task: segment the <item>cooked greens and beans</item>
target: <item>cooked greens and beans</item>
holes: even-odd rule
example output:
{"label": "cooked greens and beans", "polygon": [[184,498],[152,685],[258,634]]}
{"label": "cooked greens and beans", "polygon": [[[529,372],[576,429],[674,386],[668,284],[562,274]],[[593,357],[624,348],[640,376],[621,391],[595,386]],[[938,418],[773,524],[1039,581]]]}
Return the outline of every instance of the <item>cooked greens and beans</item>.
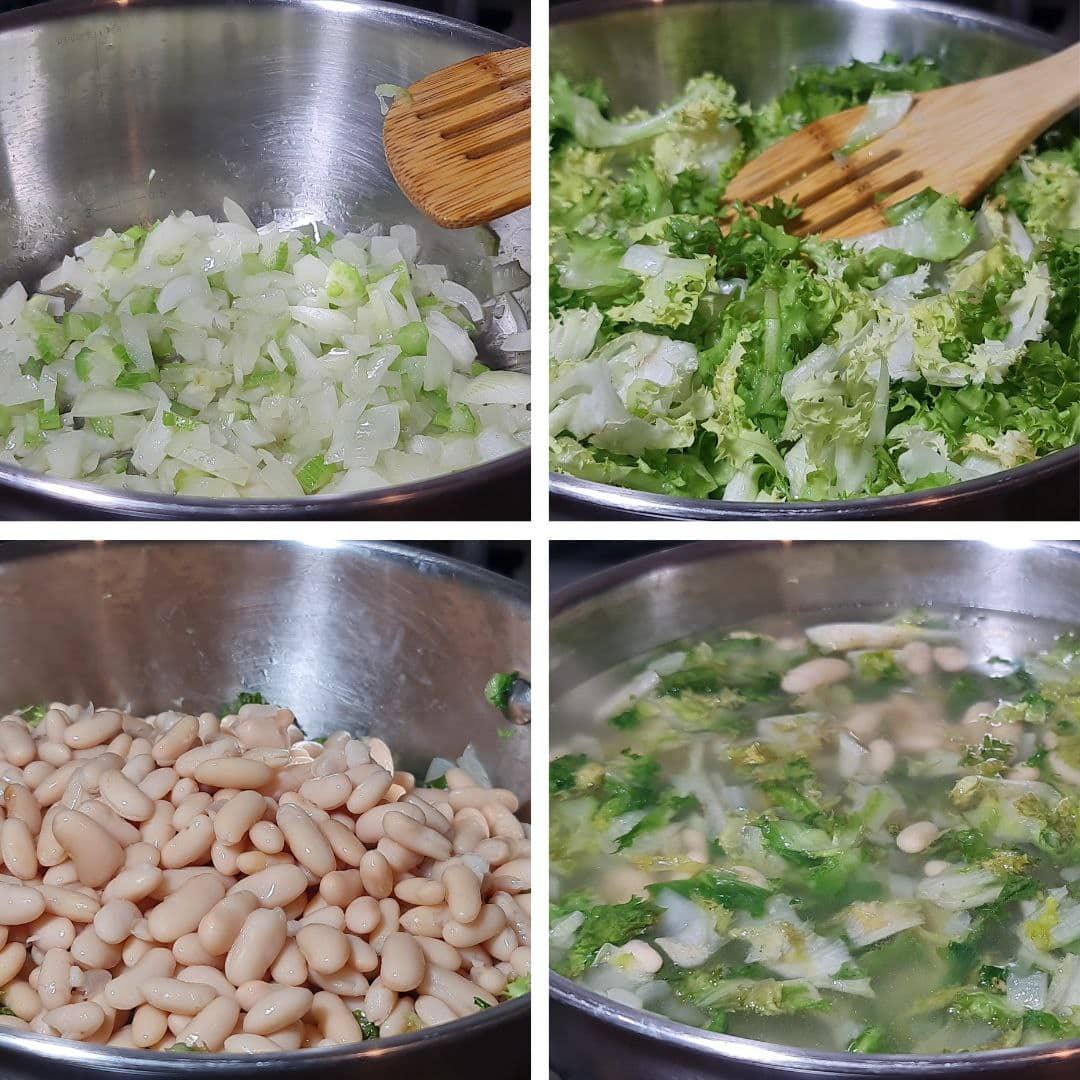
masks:
{"label": "cooked greens and beans", "polygon": [[454,1021],[528,992],[529,982],[530,841],[514,793],[494,786],[471,747],[457,763],[437,758],[422,780],[399,767],[385,741],[338,731],[321,740],[306,739],[292,712],[247,693],[220,714],[168,711],[141,719],[122,709],[59,703],[30,707],[0,718],[0,1026],[123,1048],[261,1054],[387,1038]]}
{"label": "cooked greens and beans", "polygon": [[550,766],[552,891],[550,942],[554,970],[620,1003],[709,1030],[830,1051],[933,1054],[1024,1045],[1080,1036],[1080,635],[1065,632],[1049,647],[1012,660],[988,655],[960,620],[917,612],[878,623],[792,624],[776,636],[743,630],[676,645],[606,683],[595,719],[558,747]]}

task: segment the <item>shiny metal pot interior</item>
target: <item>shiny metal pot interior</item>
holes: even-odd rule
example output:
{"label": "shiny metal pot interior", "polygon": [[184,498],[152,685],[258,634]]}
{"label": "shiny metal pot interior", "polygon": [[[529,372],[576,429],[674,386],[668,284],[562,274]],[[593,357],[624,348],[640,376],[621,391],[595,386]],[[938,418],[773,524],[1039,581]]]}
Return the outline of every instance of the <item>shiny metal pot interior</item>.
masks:
{"label": "shiny metal pot interior", "polygon": [[[78,243],[109,227],[121,229],[183,209],[220,216],[223,197],[233,197],[259,225],[273,219],[293,226],[315,220],[340,228],[407,221],[419,230],[424,260],[447,265],[462,283],[491,288],[485,255],[500,250],[528,267],[529,213],[523,210],[486,228],[452,232],[435,227],[403,198],[386,165],[381,141],[382,117],[373,87],[381,83],[404,85],[476,53],[511,47],[514,41],[476,26],[375,0],[265,0],[169,3],[164,0],[57,0],[0,16],[0,290],[17,279],[31,286]],[[456,516],[451,508],[477,489],[527,478],[527,450],[474,469],[421,483],[348,496],[259,502],[194,499],[118,492],[0,465],[0,485],[74,507],[142,517],[218,514],[222,516],[352,514],[391,509],[399,516],[421,503],[429,511],[444,499],[443,516]],[[481,339],[482,357],[495,367],[517,362],[494,347],[490,326]]]}
{"label": "shiny metal pot interior", "polygon": [[[991,613],[974,625],[991,654],[1010,655],[1048,642],[1062,625],[1080,622],[1080,545],[1059,543],[1001,544],[974,542],[806,542],[762,544],[706,543],[685,546],[635,560],[567,588],[553,597],[550,653],[551,745],[581,729],[604,693],[603,672],[677,639],[723,628],[736,629],[764,615],[809,616],[827,611],[838,617],[876,616],[891,609],[931,606]],[[1064,1080],[1080,1075],[1080,1041],[985,1053],[933,1057],[827,1054],[705,1032],[618,1004],[561,977],[552,975],[551,1064],[560,1080],[597,1080],[614,1075],[626,1080],[775,1080],[813,1077],[908,1078],[996,1076],[1006,1080]],[[1045,632],[997,617],[992,614],[1034,616],[1048,621]]]}
{"label": "shiny metal pot interior", "polygon": [[[192,710],[216,709],[245,687],[291,707],[312,737],[343,727],[384,737],[405,768],[423,769],[436,754],[457,756],[470,740],[496,779],[527,802],[529,791],[529,728],[506,740],[496,734],[503,721],[483,699],[483,685],[494,670],[529,671],[529,605],[526,589],[469,565],[393,544],[230,542],[27,544],[0,544],[0,672],[6,708],[44,698],[126,704],[136,711],[169,708],[179,699]],[[5,1080],[137,1076],[153,1080],[191,1075],[235,1078],[256,1076],[325,1077],[341,1069],[381,1080],[415,1080],[417,1076],[475,1077],[478,1061],[497,1080],[523,1080],[528,1074],[529,1005],[525,997],[443,1027],[368,1044],[258,1058],[123,1051],[0,1029],[0,1073]]]}
{"label": "shiny metal pot interior", "polygon": [[[944,4],[887,0],[670,0],[583,0],[554,8],[551,35],[551,69],[582,80],[601,76],[617,111],[637,104],[650,108],[673,98],[689,78],[709,69],[727,77],[744,97],[756,102],[769,100],[787,86],[791,68],[811,64],[841,65],[853,58],[875,60],[885,51],[934,57],[947,77],[960,82],[1024,64],[1060,46],[1053,38],[1015,23]],[[944,488],[910,494],[818,503],[761,504],[698,500],[650,494],[552,473],[551,488],[553,495],[606,516],[724,519],[733,517],[798,518],[971,514],[1036,482],[1080,485],[1080,447],[1074,447],[1006,472]]]}

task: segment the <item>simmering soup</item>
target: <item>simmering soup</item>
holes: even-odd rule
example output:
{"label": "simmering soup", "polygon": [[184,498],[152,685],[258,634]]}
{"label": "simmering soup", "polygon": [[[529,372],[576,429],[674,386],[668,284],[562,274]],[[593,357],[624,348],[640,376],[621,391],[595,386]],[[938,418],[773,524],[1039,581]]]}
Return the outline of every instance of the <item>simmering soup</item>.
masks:
{"label": "simmering soup", "polygon": [[1012,660],[990,655],[962,620],[915,612],[883,622],[835,622],[772,634],[738,631],[675,646],[631,668],[598,710],[600,722],[558,746],[551,765],[552,963],[557,971],[619,1002],[709,1030],[826,1050],[871,1053],[938,1053],[1017,1046],[1080,1036],[1080,635],[1067,633]]}

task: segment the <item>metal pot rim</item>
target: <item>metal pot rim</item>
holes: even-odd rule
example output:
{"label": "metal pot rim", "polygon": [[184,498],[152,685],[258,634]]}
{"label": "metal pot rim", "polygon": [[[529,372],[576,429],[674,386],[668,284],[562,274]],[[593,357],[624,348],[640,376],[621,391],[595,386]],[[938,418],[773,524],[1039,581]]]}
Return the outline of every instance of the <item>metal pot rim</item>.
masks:
{"label": "metal pot rim", "polygon": [[[550,494],[605,510],[655,518],[723,520],[749,518],[838,519],[869,516],[897,511],[926,512],[991,493],[1001,495],[1033,481],[1072,469],[1080,469],[1080,445],[1046,455],[1034,461],[984,477],[918,492],[842,500],[771,503],[740,502],[661,495],[587,480],[558,472],[550,472]],[[1048,52],[1061,46],[1061,41],[1051,35],[1004,18],[932,0],[905,0],[884,5],[977,29],[985,29]],[[729,0],[575,0],[552,8],[551,23],[558,24],[623,11],[694,5],[726,6]],[[866,0],[803,0],[821,7],[867,7]]]}
{"label": "metal pot rim", "polygon": [[586,480],[567,474],[550,472],[550,494],[611,511],[676,519],[722,520],[735,518],[838,519],[863,517],[899,511],[929,512],[953,504],[962,504],[979,496],[991,493],[1001,495],[1023,487],[1032,481],[1070,472],[1080,467],[1080,449],[1079,445],[1054,452],[1031,462],[982,477],[918,492],[826,501],[803,501],[783,503],[742,502],[663,495]]}
{"label": "metal pot rim", "polygon": [[[17,466],[0,463],[0,488],[56,500],[73,507],[134,517],[173,516],[208,516],[234,518],[326,516],[361,511],[387,511],[416,500],[476,490],[527,466],[531,452],[527,446],[497,459],[421,481],[337,495],[273,499],[220,499],[127,491],[89,482],[63,479]],[[516,39],[464,21],[380,0],[225,0],[224,5],[210,0],[187,0],[187,7],[232,7],[244,12],[253,8],[289,7],[326,11],[358,20],[375,19],[403,28],[422,27],[469,39],[490,50],[511,48],[520,44]],[[116,0],[47,0],[47,2],[0,14],[0,35],[33,25],[67,19],[116,13]],[[175,9],[178,5],[167,0],[125,0],[126,10]]]}
{"label": "metal pot rim", "polygon": [[218,1053],[173,1054],[152,1050],[131,1050],[88,1044],[30,1032],[0,1029],[0,1054],[29,1053],[46,1060],[60,1060],[67,1066],[124,1075],[152,1066],[155,1073],[166,1072],[186,1075],[195,1066],[201,1075],[230,1076],[238,1066],[256,1067],[263,1071],[269,1068],[286,1075],[301,1069],[330,1069],[370,1059],[387,1060],[421,1051],[432,1056],[448,1044],[468,1038],[479,1038],[494,1027],[529,1013],[530,995],[526,995],[445,1024],[403,1035],[328,1048],[314,1048],[283,1052],[279,1055],[242,1055]]}
{"label": "metal pot rim", "polygon": [[[1041,30],[1030,28],[1006,18],[936,0],[891,0],[884,4],[868,4],[866,0],[802,0],[802,2],[824,7],[845,6],[860,8],[875,6],[916,12],[927,16],[960,24],[970,23],[973,28],[990,29],[1007,37],[1049,50],[1063,46],[1061,40]],[[648,9],[706,3],[712,6],[723,6],[732,0],[572,0],[552,8],[551,23],[558,23],[631,9]]]}
{"label": "metal pot rim", "polygon": [[[271,1066],[285,1074],[301,1067],[327,1069],[370,1058],[386,1059],[420,1050],[432,1054],[453,1041],[480,1036],[494,1027],[529,1013],[530,994],[444,1025],[440,1025],[409,1034],[331,1048],[289,1051],[270,1059],[264,1056],[214,1054],[174,1055],[152,1050],[129,1050],[89,1044],[0,1027],[0,1054],[31,1053],[42,1058],[61,1060],[66,1066],[126,1074],[152,1065],[154,1070],[188,1074],[193,1066],[210,1075],[229,1075],[240,1065]],[[529,612],[529,587],[484,568],[445,555],[394,542],[355,540],[351,541],[287,539],[265,540],[203,540],[203,546],[266,545],[296,548],[345,550],[355,558],[371,556],[409,564],[422,573],[461,581],[503,596],[519,611]],[[55,557],[80,547],[80,541],[64,541],[23,556],[34,559]],[[157,548],[188,546],[189,540],[135,541],[126,543]]]}
{"label": "metal pot rim", "polygon": [[651,1013],[631,1009],[551,971],[550,975],[551,997],[560,1003],[588,1014],[593,1020],[613,1025],[628,1034],[676,1045],[684,1049],[707,1055],[718,1062],[739,1061],[809,1076],[836,1075],[865,1077],[942,1075],[977,1065],[981,1071],[993,1072],[1022,1064],[1032,1066],[1066,1057],[1080,1059],[1080,1039],[1007,1049],[942,1055],[829,1053],[705,1031]]}
{"label": "metal pot rim", "polygon": [[[526,614],[530,614],[530,590],[528,586],[481,566],[404,542],[351,539],[308,539],[293,537],[262,539],[205,539],[197,542],[203,548],[278,547],[318,550],[328,549],[347,552],[354,558],[361,558],[368,554],[393,561],[410,564],[419,571],[436,577],[455,579],[500,595]],[[87,541],[64,540],[44,543],[39,549],[19,558],[47,558],[85,546]],[[192,541],[172,539],[127,539],[113,542],[129,546],[159,549],[188,547]],[[0,546],[0,566],[9,557]]]}
{"label": "metal pot rim", "polygon": [[[550,992],[553,999],[602,1023],[613,1025],[627,1034],[677,1045],[689,1051],[710,1055],[713,1059],[751,1063],[805,1075],[844,1075],[866,1077],[889,1075],[917,1077],[932,1069],[935,1076],[976,1066],[989,1072],[1073,1057],[1080,1063],[1080,1039],[1038,1044],[1028,1047],[942,1055],[830,1053],[706,1031],[642,1010],[632,1009],[551,971]],[[700,541],[643,555],[586,577],[557,591],[550,600],[551,627],[578,607],[662,567],[726,557],[750,550],[776,549],[784,541],[768,540],[738,542]],[[1036,541],[1032,547],[1064,552],[1080,561],[1080,548],[1068,541]],[[913,541],[909,543],[955,544],[996,546],[993,539]],[[800,545],[871,544],[883,541],[802,540]]]}
{"label": "metal pot rim", "polygon": [[[555,622],[581,604],[615,590],[624,584],[666,566],[688,563],[732,555],[749,550],[765,550],[790,541],[774,539],[721,541],[703,540],[677,544],[671,547],[643,554],[603,570],[589,574],[561,588],[552,594],[550,602],[550,618],[553,630]],[[846,540],[825,539],[799,539],[798,546],[804,549],[841,543],[855,546],[881,544],[943,544],[996,547],[999,543],[993,538],[934,539],[881,540],[860,537]],[[1030,547],[1060,551],[1080,559],[1080,546],[1075,541],[1046,539],[1032,541]]]}
{"label": "metal pot rim", "polygon": [[[522,44],[516,39],[460,19],[383,0],[223,0],[188,0],[180,6],[168,0],[125,0],[124,9],[175,9],[179,6],[225,8],[234,7],[240,11],[264,7],[285,7],[314,9],[354,18],[380,17],[386,21],[435,28],[483,40],[504,48]],[[19,8],[0,14],[0,32],[17,27],[60,19],[93,15],[116,14],[117,0],[47,0],[28,8]]]}

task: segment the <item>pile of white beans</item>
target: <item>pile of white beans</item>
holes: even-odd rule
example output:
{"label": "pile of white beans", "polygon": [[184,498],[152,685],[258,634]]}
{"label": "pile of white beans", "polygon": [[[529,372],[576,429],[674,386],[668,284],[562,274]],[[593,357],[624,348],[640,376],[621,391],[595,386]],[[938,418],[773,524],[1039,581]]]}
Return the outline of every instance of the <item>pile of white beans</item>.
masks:
{"label": "pile of white beans", "polygon": [[485,787],[460,767],[445,773],[445,788],[418,787],[413,774],[397,770],[384,741],[336,732],[322,744],[305,739],[289,709],[249,703],[233,715],[166,713],[142,719],[119,710],[53,703],[33,730],[17,713],[0,718],[0,988],[3,1025],[109,1046],[257,1054],[356,1042],[363,1037],[356,1009],[386,1037],[457,1019],[500,1002],[510,982],[529,974],[530,862],[527,830],[515,815],[519,802],[509,790]]}

